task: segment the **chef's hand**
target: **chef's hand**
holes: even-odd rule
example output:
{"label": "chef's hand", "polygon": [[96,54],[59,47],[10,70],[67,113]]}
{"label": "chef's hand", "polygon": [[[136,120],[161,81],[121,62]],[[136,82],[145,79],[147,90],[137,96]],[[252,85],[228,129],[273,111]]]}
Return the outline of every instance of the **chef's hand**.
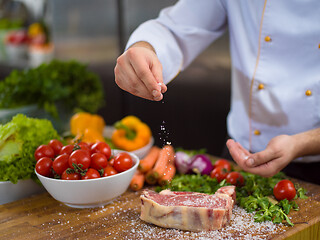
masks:
{"label": "chef's hand", "polygon": [[149,43],[145,42],[139,42],[134,44],[121,55],[117,58],[117,63],[114,70],[115,76],[115,81],[120,88],[134,95],[147,99],[151,100],[160,101],[163,97],[163,93],[166,92],[167,88],[163,81],[162,70],[162,66],[153,48]]}
{"label": "chef's hand", "polygon": [[265,177],[270,177],[274,175],[280,171],[292,161],[297,156],[296,147],[296,141],[294,137],[287,135],[281,135],[272,139],[268,144],[265,150],[252,154],[245,149],[237,142],[231,139],[227,140],[227,146],[231,155],[237,164],[245,171]]}

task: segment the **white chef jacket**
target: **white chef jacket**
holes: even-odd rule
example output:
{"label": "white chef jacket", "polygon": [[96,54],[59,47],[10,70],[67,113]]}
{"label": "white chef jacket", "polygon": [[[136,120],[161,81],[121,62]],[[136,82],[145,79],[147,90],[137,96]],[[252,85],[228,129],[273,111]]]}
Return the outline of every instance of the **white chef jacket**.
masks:
{"label": "white chef jacket", "polygon": [[[231,107],[227,120],[228,134],[254,153],[263,150],[271,139],[277,135],[286,134],[290,135],[320,127],[320,0],[303,1],[299,0],[195,0],[180,0],[173,6],[163,9],[157,19],[147,21],[138,27],[131,36],[128,42],[127,47],[138,41],[147,41],[153,46],[163,66],[164,83],[168,83],[181,71],[187,67],[192,61],[216,39],[221,36],[228,25],[230,36],[230,44],[232,63],[232,82]],[[320,161],[320,156],[309,156],[294,160],[307,162]]]}

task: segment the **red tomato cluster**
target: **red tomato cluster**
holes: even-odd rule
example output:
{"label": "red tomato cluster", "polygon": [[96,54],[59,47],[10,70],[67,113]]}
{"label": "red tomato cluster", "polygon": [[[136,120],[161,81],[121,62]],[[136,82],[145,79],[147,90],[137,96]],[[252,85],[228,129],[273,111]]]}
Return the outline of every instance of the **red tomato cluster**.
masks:
{"label": "red tomato cluster", "polygon": [[130,155],[124,152],[119,153],[114,156],[111,155],[111,148],[106,142],[100,142],[90,145],[84,142],[81,142],[64,146],[59,140],[54,139],[50,141],[48,145],[40,145],[35,151],[34,156],[37,161],[36,166],[36,171],[41,175],[48,177],[53,177],[58,179],[69,180],[91,179],[109,176],[128,170],[133,166],[133,161]]}
{"label": "red tomato cluster", "polygon": [[20,30],[22,31],[16,31],[12,32],[7,36],[6,41],[8,44],[17,45],[27,44],[31,41],[30,40],[26,31]]}
{"label": "red tomato cluster", "polygon": [[224,159],[220,159],[216,161],[214,165],[214,168],[210,174],[211,178],[215,178],[220,182],[225,179],[226,179],[226,182],[236,186],[243,186],[244,184],[244,178],[241,174],[241,173],[235,171],[231,172],[232,167],[229,161],[228,161]]}

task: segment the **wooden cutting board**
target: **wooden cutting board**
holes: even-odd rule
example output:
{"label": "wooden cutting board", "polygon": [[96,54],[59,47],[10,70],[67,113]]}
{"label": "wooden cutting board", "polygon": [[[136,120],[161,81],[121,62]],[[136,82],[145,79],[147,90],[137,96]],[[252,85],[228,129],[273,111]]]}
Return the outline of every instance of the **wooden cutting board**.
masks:
{"label": "wooden cutting board", "polygon": [[291,211],[290,215],[291,221],[296,224],[293,228],[285,225],[278,225],[267,223],[258,224],[247,218],[248,214],[242,216],[241,213],[232,221],[230,226],[220,231],[215,231],[208,233],[194,233],[172,229],[165,229],[144,222],[139,219],[140,209],[140,192],[136,192],[128,191],[112,202],[104,207],[89,209],[76,209],[68,207],[60,203],[51,197],[48,193],[44,193],[0,206],[0,240],[11,239],[117,239],[222,239],[227,237],[237,239],[301,239],[305,240],[310,239],[315,240],[320,238],[320,186],[299,181],[300,185],[307,189],[309,198],[305,200],[299,199],[297,202],[300,208],[300,211]]}

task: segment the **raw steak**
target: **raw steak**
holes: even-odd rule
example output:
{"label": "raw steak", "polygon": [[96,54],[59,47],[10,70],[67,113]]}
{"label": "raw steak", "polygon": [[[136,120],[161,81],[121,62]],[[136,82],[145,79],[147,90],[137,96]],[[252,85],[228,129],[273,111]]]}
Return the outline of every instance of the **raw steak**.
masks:
{"label": "raw steak", "polygon": [[232,197],[235,197],[235,186],[221,187],[215,194],[211,195],[193,192],[173,192],[169,190],[164,190],[159,193],[149,190],[144,190],[140,197],[142,205],[141,206],[141,212],[140,219],[159,226],[167,228],[174,228],[191,231],[205,231],[221,229],[223,227],[228,223],[231,217],[234,201]]}
{"label": "raw steak", "polygon": [[227,186],[219,188],[216,192],[216,194],[219,193],[226,194],[230,196],[230,198],[231,196],[234,202],[233,204],[237,203],[236,202],[236,197],[235,186]]}

